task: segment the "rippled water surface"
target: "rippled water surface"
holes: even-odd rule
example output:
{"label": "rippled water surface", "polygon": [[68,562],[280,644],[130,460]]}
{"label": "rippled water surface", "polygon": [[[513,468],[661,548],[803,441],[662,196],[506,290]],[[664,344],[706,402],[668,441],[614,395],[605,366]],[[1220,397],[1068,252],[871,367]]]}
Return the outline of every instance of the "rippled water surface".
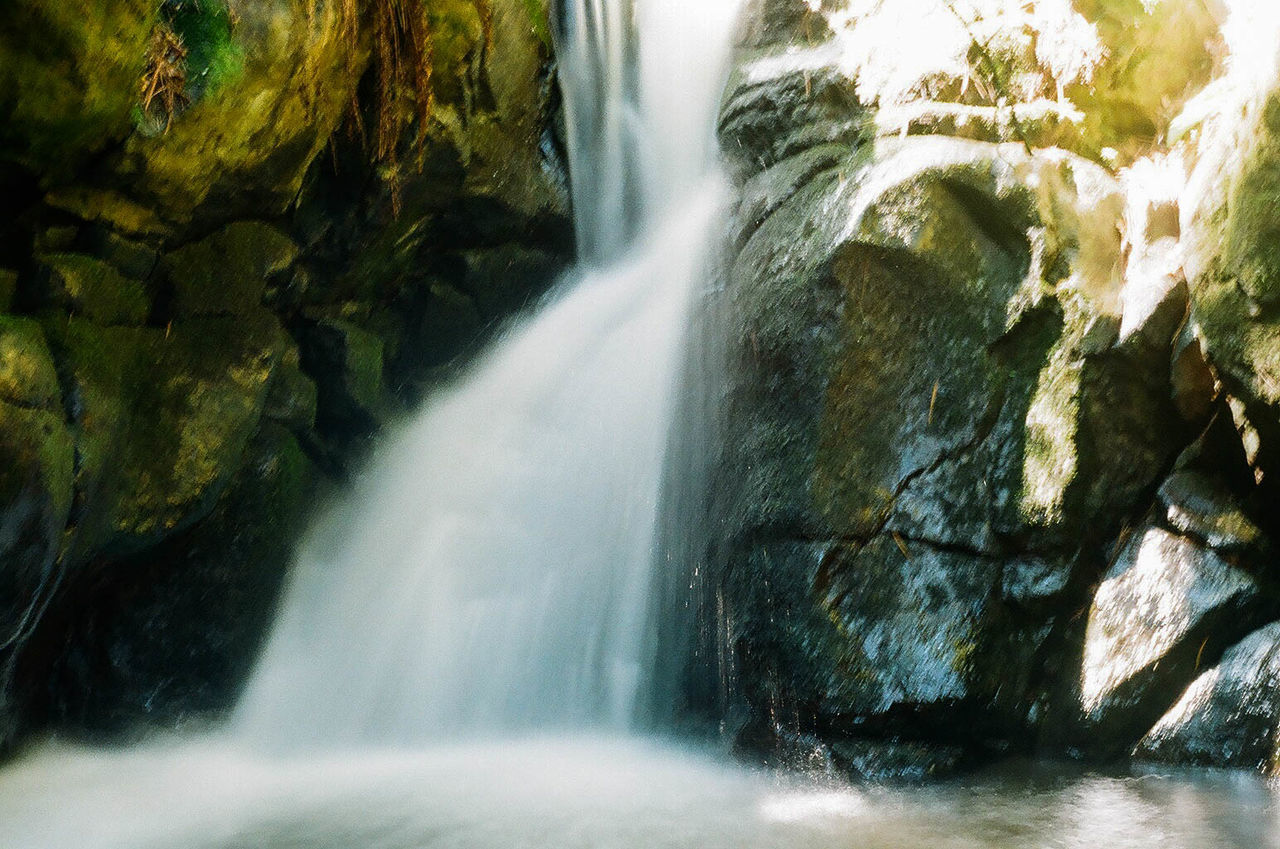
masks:
{"label": "rippled water surface", "polygon": [[851,849],[1150,849],[1260,849],[1280,846],[1275,793],[1263,779],[1241,774],[1096,775],[1037,765],[1009,765],[964,781],[928,787],[854,787],[824,779],[784,776],[732,766],[715,757],[643,742],[547,740],[440,747],[420,752],[349,753],[289,760],[267,759],[213,738],[201,742],[109,753],[57,747],[41,748],[0,774],[0,845],[9,849],[274,849],[552,849],[757,849],[844,847]]}

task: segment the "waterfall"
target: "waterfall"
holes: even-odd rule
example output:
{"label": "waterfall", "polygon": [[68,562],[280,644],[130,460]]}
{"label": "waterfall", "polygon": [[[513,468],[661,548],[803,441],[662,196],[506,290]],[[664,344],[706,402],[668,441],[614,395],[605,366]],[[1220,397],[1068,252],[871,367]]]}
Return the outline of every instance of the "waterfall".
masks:
{"label": "waterfall", "polygon": [[381,452],[346,503],[319,525],[301,552],[273,635],[233,720],[234,733],[270,746],[395,744],[546,728],[629,728],[642,702],[656,643],[649,617],[657,510],[665,446],[673,424],[678,376],[693,295],[704,282],[726,191],[715,153],[714,124],[738,0],[574,0],[565,13],[559,36],[577,228],[584,261],[539,313],[510,331],[457,385],[434,398]]}

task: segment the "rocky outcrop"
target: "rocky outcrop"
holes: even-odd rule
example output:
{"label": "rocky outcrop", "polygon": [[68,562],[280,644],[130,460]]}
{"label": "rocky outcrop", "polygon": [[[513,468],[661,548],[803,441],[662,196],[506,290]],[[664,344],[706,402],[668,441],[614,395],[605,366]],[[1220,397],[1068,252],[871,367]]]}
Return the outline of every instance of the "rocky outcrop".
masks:
{"label": "rocky outcrop", "polygon": [[[1202,672],[1276,612],[1264,462],[1230,422],[1257,419],[1261,392],[1222,398],[1202,272],[1179,266],[1178,195],[1134,186],[1166,166],[1151,137],[1165,138],[1183,105],[1221,71],[1219,22],[1201,10],[1183,20],[1169,10],[1067,5],[1013,21],[995,12],[965,25],[953,11],[921,8],[909,17],[955,48],[912,63],[899,57],[892,36],[904,9],[857,3],[824,5],[822,34],[812,39],[803,28],[813,4],[757,3],[722,111],[720,138],[741,188],[725,296],[732,327],[729,395],[716,480],[717,565],[705,609],[723,648],[716,661],[740,710],[742,746],[783,752],[789,740],[813,738],[863,754],[847,767],[860,775],[867,751],[936,751],[940,765],[996,752],[1039,750],[1099,759],[1125,755]],[[1241,244],[1264,246],[1259,213]],[[1257,358],[1226,386],[1259,380]],[[1150,87],[1133,69],[1168,68]],[[1082,48],[1073,65],[1057,52],[1068,41]],[[1219,325],[1235,335],[1245,326],[1240,312]]]}
{"label": "rocky outcrop", "polygon": [[[44,722],[114,732],[138,721],[168,723],[228,705],[257,647],[307,507],[364,453],[369,437],[501,321],[550,284],[572,250],[565,186],[558,160],[545,6],[520,0],[452,0],[421,7],[424,56],[430,88],[397,92],[404,81],[371,58],[373,8],[345,18],[342,5],[304,0],[87,3],[22,0],[0,25],[0,174],[8,199],[0,220],[0,502],[0,745]],[[383,102],[423,120],[385,120]]]}
{"label": "rocky outcrop", "polygon": [[1280,624],[1272,624],[1253,633],[1226,653],[1218,665],[1201,673],[1177,702],[1140,741],[1133,755],[1139,760],[1275,771],[1277,733],[1280,729],[1280,658]]}

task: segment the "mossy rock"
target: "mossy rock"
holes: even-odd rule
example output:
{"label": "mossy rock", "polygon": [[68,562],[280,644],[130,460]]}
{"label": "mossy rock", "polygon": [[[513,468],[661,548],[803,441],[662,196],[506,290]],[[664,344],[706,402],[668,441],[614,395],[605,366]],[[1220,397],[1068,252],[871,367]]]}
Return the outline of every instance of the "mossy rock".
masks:
{"label": "mossy rock", "polygon": [[0,315],[0,401],[24,407],[56,412],[61,410],[61,393],[55,367],[39,324],[32,319]]}
{"label": "mossy rock", "polygon": [[16,0],[6,5],[4,26],[0,31],[0,161],[11,162],[37,176],[46,184],[63,181],[87,160],[113,142],[123,138],[132,130],[131,111],[136,103],[149,38],[160,8],[154,0]]}
{"label": "mossy rock", "polygon": [[383,385],[384,343],[380,338],[347,320],[326,318],[318,321],[304,332],[302,339],[303,367],[317,378],[320,417],[329,429],[348,430],[361,430],[369,428],[384,418],[387,412],[387,401]]}
{"label": "mossy rock", "polygon": [[[22,642],[33,622],[24,620],[27,607],[38,600],[40,587],[48,580],[61,547],[72,501],[73,443],[64,421],[56,371],[38,324],[28,319],[0,316],[0,515],[5,519],[0,525],[0,637],[6,645]],[[0,694],[0,716],[4,713],[3,698]]]}
{"label": "mossy rock", "polygon": [[309,166],[326,144],[352,99],[366,60],[356,44],[354,59],[348,34],[340,26],[337,4],[316,5],[312,0],[269,0],[255,3],[236,3],[228,43],[219,50],[243,55],[242,70],[223,74],[217,86],[208,86],[190,107],[174,118],[164,133],[131,135],[115,168],[116,178],[129,185],[129,194],[158,212],[164,220],[182,226],[195,219],[220,221],[257,214],[280,214],[296,199]]}
{"label": "mossy rock", "polygon": [[160,219],[154,210],[114,191],[82,186],[67,186],[50,191],[44,198],[45,205],[53,209],[70,214],[87,223],[98,223],[124,234],[140,239],[157,240],[169,234],[169,228]]}
{"label": "mossy rock", "polygon": [[18,277],[18,271],[0,268],[0,313],[6,313],[11,309],[17,289]]}
{"label": "mossy rock", "polygon": [[279,366],[272,378],[263,412],[263,417],[286,426],[295,433],[307,433],[314,429],[318,404],[318,392],[316,384],[300,367],[296,349],[292,349]]}
{"label": "mossy rock", "polygon": [[171,252],[163,258],[162,268],[172,287],[173,295],[172,310],[178,318],[245,314],[259,309],[268,278],[288,268],[296,260],[298,249],[294,242],[274,227],[260,222],[234,222],[206,239]]}
{"label": "mossy rock", "polygon": [[130,239],[113,232],[108,231],[97,240],[96,248],[101,257],[126,277],[144,281],[148,280],[156,268],[159,258],[158,251],[144,242]]}
{"label": "mossy rock", "polygon": [[82,316],[102,325],[125,325],[134,326],[143,324],[150,314],[151,304],[148,294],[140,282],[123,276],[113,266],[102,260],[88,255],[69,253],[59,253],[40,256],[44,283],[41,298],[45,306],[56,306],[73,315]]}
{"label": "mossy rock", "polygon": [[75,611],[50,639],[56,642],[56,659],[42,684],[50,694],[49,713],[60,723],[102,735],[134,735],[140,726],[167,728],[194,719],[216,717],[232,706],[266,635],[301,526],[315,501],[320,475],[285,428],[265,422],[247,443],[241,463],[211,514],[196,526],[134,556],[100,563],[99,579],[90,590],[81,584],[67,602]]}
{"label": "mossy rock", "polygon": [[1187,195],[1198,199],[1198,204],[1182,209],[1182,223],[1186,276],[1191,283],[1195,321],[1211,363],[1228,392],[1242,401],[1262,438],[1261,464],[1274,469],[1280,461],[1280,278],[1280,232],[1275,211],[1280,199],[1280,86],[1266,94],[1243,104],[1226,101],[1204,127],[1203,153],[1189,184]]}
{"label": "mossy rock", "polygon": [[100,327],[82,320],[53,319],[49,326],[58,358],[73,395],[73,426],[80,456],[76,488],[83,503],[76,541],[82,552],[96,551],[119,555],[140,549],[197,521],[210,510],[239,465],[240,456],[261,415],[273,371],[290,344],[275,318],[263,312],[232,318],[200,318],[174,323],[169,330]]}

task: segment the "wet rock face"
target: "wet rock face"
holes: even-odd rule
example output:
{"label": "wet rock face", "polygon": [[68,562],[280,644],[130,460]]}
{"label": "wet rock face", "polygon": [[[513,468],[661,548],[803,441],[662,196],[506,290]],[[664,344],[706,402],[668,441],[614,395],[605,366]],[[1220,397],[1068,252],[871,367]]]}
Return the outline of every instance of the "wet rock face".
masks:
{"label": "wet rock face", "polygon": [[1259,588],[1247,574],[1223,561],[1219,556],[1191,541],[1150,526],[1134,532],[1095,592],[1084,635],[1080,701],[1089,747],[1123,747],[1146,728],[1201,667],[1204,657],[1213,658],[1248,630],[1259,614]]}
{"label": "wet rock face", "polygon": [[1280,724],[1280,623],[1274,623],[1251,634],[1229,650],[1217,665],[1202,672],[1174,705],[1141,740],[1134,751],[1134,756],[1140,760],[1222,767],[1275,770],[1276,737]]}
{"label": "wet rock face", "polygon": [[[1121,120],[1126,109],[1154,127],[1170,123],[1176,104],[1211,76],[1213,61],[1179,68],[1176,94],[1157,102],[1108,57],[1127,55],[1151,67],[1174,63],[1188,44],[1157,35],[1173,26],[1167,12],[1140,11],[1130,32],[1108,12],[1078,4],[1069,14],[1103,50],[1081,57],[1113,90],[1107,101],[1066,86],[1080,109],[1073,136],[1032,135],[1024,125],[983,133],[934,121],[900,126],[894,109],[931,102],[980,109],[982,94],[948,82],[945,69],[889,104],[875,62],[837,48],[840,38],[862,39],[894,15],[852,2],[830,16],[835,40],[810,44],[796,28],[803,15],[794,3],[759,6],[722,108],[720,137],[740,186],[724,309],[731,315],[730,381],[713,511],[725,536],[711,558],[720,564],[705,611],[726,646],[719,665],[745,712],[744,741],[816,737],[832,745],[876,739],[961,746],[968,754],[1023,748],[1105,759],[1126,753],[1198,675],[1240,638],[1275,615],[1265,506],[1198,334],[1199,282],[1168,264],[1180,237],[1176,200],[1132,194],[1137,172],[1118,175],[1100,161],[1137,157],[1151,142]],[[1013,99],[1042,97],[1061,69],[1010,31],[990,49],[1021,72]],[[1055,140],[1076,152],[1037,147]]]}
{"label": "wet rock face", "polygon": [[[44,723],[107,734],[141,722],[168,724],[227,707],[256,650],[306,512],[323,489],[345,479],[379,428],[439,381],[507,317],[551,284],[573,251],[565,184],[551,127],[556,109],[543,7],[523,0],[444,0],[421,7],[431,41],[433,108],[427,126],[390,140],[401,156],[376,162],[353,127],[377,125],[368,46],[343,26],[339,5],[297,0],[204,0],[184,4],[22,0],[0,26],[0,182],[8,200],[0,221],[0,749]],[[139,102],[140,85],[157,25],[172,27],[186,43],[186,87],[171,113]]]}
{"label": "wet rock face", "polygon": [[[29,319],[0,316],[0,425],[6,437],[0,441],[0,564],[0,631],[4,642],[20,640],[34,628],[42,606],[47,600],[62,532],[72,503],[73,445],[63,420],[58,383],[52,357],[37,323]],[[0,734],[12,734],[15,724],[11,692],[0,691]]]}
{"label": "wet rock face", "polygon": [[[1067,185],[1108,184],[1088,163],[969,141],[920,138],[853,151],[802,183],[776,163],[752,181],[783,177],[777,194],[796,188],[770,212],[748,193],[746,210],[765,219],[747,233],[733,269],[731,296],[742,326],[720,505],[730,531],[726,588],[746,700],[793,699],[804,724],[835,734],[880,733],[978,741],[990,732],[1015,739],[1028,733],[1046,661],[1060,650],[1061,606],[1077,595],[1106,535],[1156,482],[1178,447],[1168,380],[1169,316],[1185,310],[1185,289],[1171,293],[1143,326],[1164,348],[1138,333],[1121,342],[1118,320],[1087,293],[1097,282],[1063,255],[1084,256],[1089,212],[1055,219],[1045,213],[1082,202]],[[1033,178],[1066,173],[1049,201],[1032,189]],[[787,544],[809,538],[833,546],[816,567],[810,550]],[[739,581],[764,581],[770,593],[745,592]],[[796,612],[779,622],[778,608]]]}

